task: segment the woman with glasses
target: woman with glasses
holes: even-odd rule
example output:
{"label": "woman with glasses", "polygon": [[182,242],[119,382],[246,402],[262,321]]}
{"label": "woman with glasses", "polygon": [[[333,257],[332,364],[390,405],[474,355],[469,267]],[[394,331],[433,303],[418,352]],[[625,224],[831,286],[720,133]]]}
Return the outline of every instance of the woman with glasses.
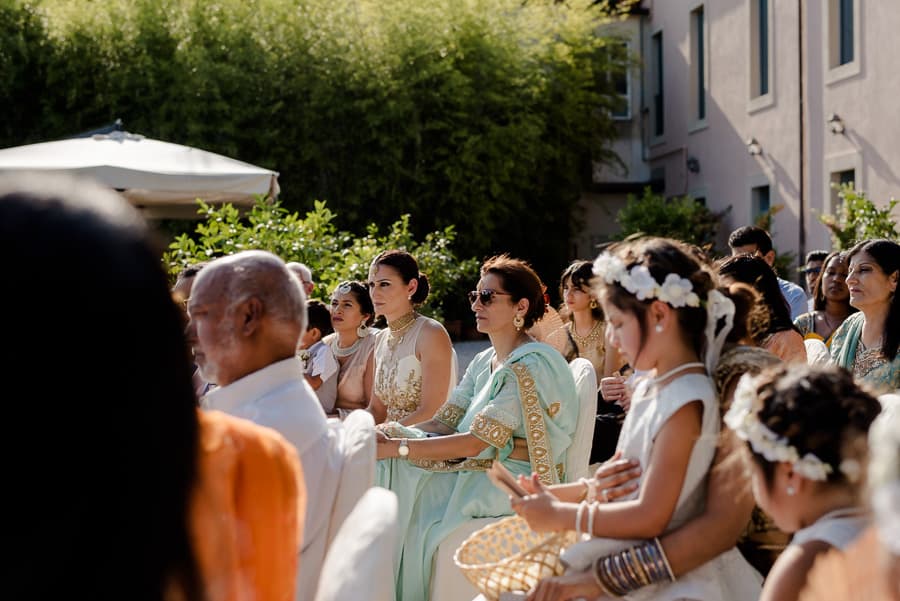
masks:
{"label": "woman with glasses", "polygon": [[896,292],[900,275],[900,244],[885,238],[860,242],[847,253],[849,268],[846,283],[849,289],[850,303],[860,311],[847,318],[834,334],[830,350],[832,361],[853,373],[857,381],[863,382],[879,393],[900,391],[900,297]]}
{"label": "woman with glasses", "polygon": [[833,252],[828,255],[823,263],[824,269],[816,279],[811,289],[813,297],[814,310],[799,317],[793,322],[805,339],[820,340],[829,348],[833,333],[849,315],[857,311],[850,303],[850,294],[846,282],[848,270],[846,258],[841,252]]}
{"label": "woman with glasses", "polygon": [[449,335],[440,323],[418,313],[416,309],[427,299],[429,288],[428,277],[420,272],[416,259],[406,251],[392,250],[380,253],[373,261],[369,271],[369,292],[375,313],[384,317],[388,326],[377,334],[374,353],[375,363],[374,384],[369,406],[377,425],[386,421],[395,421],[405,425],[417,423],[431,418],[447,398],[449,392],[456,383],[456,364]]}
{"label": "woman with glasses", "polygon": [[429,598],[433,556],[442,540],[463,523],[478,517],[510,515],[509,497],[492,484],[484,472],[496,458],[514,474],[537,474],[547,485],[565,480],[562,470],[575,428],[578,409],[574,382],[568,364],[559,352],[547,344],[535,342],[526,332],[545,311],[540,279],[527,263],[503,255],[489,259],[482,265],[478,290],[468,293],[478,330],[488,335],[492,346],[474,357],[459,385],[433,418],[410,427],[386,423],[378,439],[377,484],[397,492],[400,504],[398,532],[401,543],[395,564],[397,599],[418,600]]}

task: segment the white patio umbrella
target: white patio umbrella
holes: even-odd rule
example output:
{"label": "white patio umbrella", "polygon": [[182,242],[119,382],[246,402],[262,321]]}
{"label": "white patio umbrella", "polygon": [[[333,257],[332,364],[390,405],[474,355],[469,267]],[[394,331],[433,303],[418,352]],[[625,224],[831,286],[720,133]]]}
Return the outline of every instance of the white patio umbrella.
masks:
{"label": "white patio umbrella", "polygon": [[236,205],[250,206],[259,193],[274,198],[279,192],[278,173],[224,156],[195,148],[152,139],[122,131],[110,133],[0,149],[0,172],[49,172],[88,176],[119,191],[134,204],[157,216],[174,216],[195,213],[195,201],[198,197],[209,203],[229,202]]}

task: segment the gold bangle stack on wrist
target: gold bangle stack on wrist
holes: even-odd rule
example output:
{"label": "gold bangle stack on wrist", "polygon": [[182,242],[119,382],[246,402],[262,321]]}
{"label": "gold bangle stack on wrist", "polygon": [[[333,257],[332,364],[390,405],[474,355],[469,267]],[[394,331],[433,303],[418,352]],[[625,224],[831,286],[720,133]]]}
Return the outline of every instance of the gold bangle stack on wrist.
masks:
{"label": "gold bangle stack on wrist", "polygon": [[613,596],[622,596],[651,584],[676,581],[673,572],[659,540],[655,538],[653,540],[612,555],[598,558],[593,563],[593,574],[595,581],[605,594]]}

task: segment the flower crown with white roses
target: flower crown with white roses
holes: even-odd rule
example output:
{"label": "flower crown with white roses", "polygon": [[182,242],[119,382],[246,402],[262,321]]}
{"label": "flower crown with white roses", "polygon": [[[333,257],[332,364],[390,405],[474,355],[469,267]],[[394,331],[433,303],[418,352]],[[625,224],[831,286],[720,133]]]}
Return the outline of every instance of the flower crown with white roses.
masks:
{"label": "flower crown with white roses", "polygon": [[[807,453],[801,458],[798,449],[790,444],[787,439],[778,435],[763,424],[758,417],[759,411],[763,408],[763,404],[757,393],[758,389],[757,379],[750,374],[746,374],[741,377],[736,387],[732,404],[723,419],[727,426],[732,429],[739,438],[748,442],[753,450],[770,462],[784,462],[792,464],[793,470],[805,478],[816,481],[826,481],[834,468],[812,453]],[[850,459],[842,462],[839,468],[852,483],[859,479],[861,468],[857,461]]]}
{"label": "flower crown with white roses", "polygon": [[702,304],[699,297],[693,290],[693,286],[690,280],[674,273],[669,273],[661,284],[657,282],[646,266],[641,264],[635,265],[628,269],[624,261],[617,256],[604,252],[594,262],[594,273],[608,284],[617,283],[640,300],[657,299],[668,304],[674,308],[689,307],[698,307]]}

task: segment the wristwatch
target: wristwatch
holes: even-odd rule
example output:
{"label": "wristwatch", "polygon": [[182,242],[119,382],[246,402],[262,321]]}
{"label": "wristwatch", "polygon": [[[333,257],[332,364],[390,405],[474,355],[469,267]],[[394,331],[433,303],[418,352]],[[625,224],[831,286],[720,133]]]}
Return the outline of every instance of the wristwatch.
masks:
{"label": "wristwatch", "polygon": [[401,458],[406,458],[409,454],[408,439],[401,439],[399,444],[398,453]]}

